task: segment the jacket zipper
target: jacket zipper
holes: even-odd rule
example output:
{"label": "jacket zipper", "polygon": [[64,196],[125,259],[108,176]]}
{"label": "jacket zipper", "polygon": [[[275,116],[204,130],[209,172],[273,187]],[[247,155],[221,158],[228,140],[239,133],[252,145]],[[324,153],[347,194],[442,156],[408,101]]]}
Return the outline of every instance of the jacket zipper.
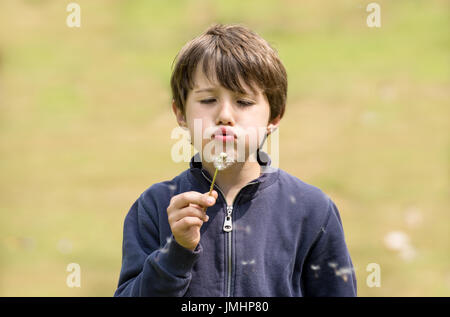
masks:
{"label": "jacket zipper", "polygon": [[[227,262],[227,268],[226,291],[226,296],[231,298],[231,289],[232,267],[232,228],[233,230],[232,223],[232,215],[234,203],[236,199],[239,195],[241,193],[242,189],[249,185],[255,184],[258,182],[252,182],[245,185],[238,193],[233,200],[232,205],[228,205],[225,203],[226,206],[226,214],[223,226],[223,230],[227,236],[226,256]],[[214,186],[218,191],[223,196],[224,200],[226,202],[225,196],[218,186],[215,183]],[[203,171],[201,171],[203,176],[211,183],[213,181],[205,175]]]}
{"label": "jacket zipper", "polygon": [[227,274],[226,293],[227,297],[231,297],[231,289],[232,267],[232,218],[233,206],[231,205],[232,206],[227,206],[227,215],[226,213],[223,229],[225,233],[226,231],[227,239],[226,255],[227,261]]}

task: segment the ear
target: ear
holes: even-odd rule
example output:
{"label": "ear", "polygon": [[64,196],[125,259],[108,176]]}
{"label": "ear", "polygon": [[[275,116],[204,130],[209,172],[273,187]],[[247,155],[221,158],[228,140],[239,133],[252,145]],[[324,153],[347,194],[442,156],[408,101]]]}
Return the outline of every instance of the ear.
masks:
{"label": "ear", "polygon": [[280,116],[278,114],[278,116],[271,120],[268,125],[267,128],[267,135],[269,135],[278,128],[279,125],[281,120]]}
{"label": "ear", "polygon": [[175,101],[173,99],[172,102],[172,109],[176,117],[178,123],[180,127],[185,128],[187,128],[187,125],[185,117],[183,113],[176,105]]}

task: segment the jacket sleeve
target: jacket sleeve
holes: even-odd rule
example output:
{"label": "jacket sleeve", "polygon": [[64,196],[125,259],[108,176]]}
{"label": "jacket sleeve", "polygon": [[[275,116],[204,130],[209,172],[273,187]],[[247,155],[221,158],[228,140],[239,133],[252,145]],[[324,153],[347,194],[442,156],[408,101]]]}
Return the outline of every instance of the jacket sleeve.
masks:
{"label": "jacket sleeve", "polygon": [[340,297],[348,297],[357,296],[356,278],[352,262],[345,242],[343,228],[340,216],[336,205],[329,199],[328,211],[325,222],[320,228],[319,232],[309,251],[304,263],[302,277],[302,285],[304,296],[312,296],[329,297],[333,296]]}
{"label": "jacket sleeve", "polygon": [[202,251],[200,244],[193,252],[179,245],[172,237],[168,238],[165,244],[161,247],[158,224],[155,205],[147,203],[142,194],[137,201],[133,204],[126,217],[124,222],[122,256],[122,266],[119,278],[118,287],[113,296],[184,296],[191,280],[191,269]]}

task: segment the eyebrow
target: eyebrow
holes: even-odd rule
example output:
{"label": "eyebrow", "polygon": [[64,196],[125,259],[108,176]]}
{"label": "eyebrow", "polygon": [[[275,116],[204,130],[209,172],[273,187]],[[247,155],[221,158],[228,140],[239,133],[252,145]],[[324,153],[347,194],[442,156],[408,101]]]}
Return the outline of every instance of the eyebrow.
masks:
{"label": "eyebrow", "polygon": [[[194,93],[211,92],[217,91],[216,90],[216,89],[212,87],[207,87],[209,88],[205,88],[199,89],[194,91]],[[256,98],[256,96],[252,93],[247,92],[243,94],[238,93],[240,94],[238,95],[246,95],[250,97]]]}
{"label": "eyebrow", "polygon": [[207,88],[199,89],[193,92],[195,93],[208,92],[215,91],[215,89],[211,87],[212,88]]}

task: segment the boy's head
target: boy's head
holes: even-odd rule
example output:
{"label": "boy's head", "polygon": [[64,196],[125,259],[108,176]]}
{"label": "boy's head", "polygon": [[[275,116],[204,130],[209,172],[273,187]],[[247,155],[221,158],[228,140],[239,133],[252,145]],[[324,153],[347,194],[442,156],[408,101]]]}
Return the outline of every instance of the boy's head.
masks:
{"label": "boy's head", "polygon": [[[251,142],[248,135],[249,129],[257,129],[257,145],[268,134],[276,128],[285,111],[287,92],[287,73],[276,52],[265,40],[247,28],[239,25],[214,25],[203,34],[187,43],[181,50],[177,56],[171,79],[171,86],[173,97],[173,110],[180,126],[188,128],[195,140],[198,136],[194,133],[201,133],[202,148],[213,139],[222,146],[228,146],[229,138],[219,138],[215,136],[221,128],[226,128],[226,133],[230,132],[238,137],[242,132],[246,132],[246,150]],[[194,127],[194,123],[201,124],[201,128]],[[261,136],[261,127],[264,131]]]}

